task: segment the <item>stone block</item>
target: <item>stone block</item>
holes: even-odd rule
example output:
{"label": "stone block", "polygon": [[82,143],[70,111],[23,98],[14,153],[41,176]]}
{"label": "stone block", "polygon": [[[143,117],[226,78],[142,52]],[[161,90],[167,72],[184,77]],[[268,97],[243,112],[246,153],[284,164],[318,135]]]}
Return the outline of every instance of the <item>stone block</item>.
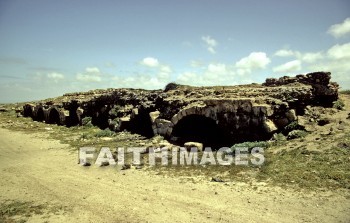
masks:
{"label": "stone block", "polygon": [[154,123],[157,118],[159,117],[160,113],[159,111],[154,111],[156,112],[150,112],[149,115],[152,123]]}
{"label": "stone block", "polygon": [[174,115],[171,120],[171,121],[175,126],[179,120],[178,119],[178,115]]}
{"label": "stone block", "polygon": [[186,142],[185,144],[184,142],[184,147],[188,150],[186,151],[191,151],[191,148],[197,148],[197,151],[201,152],[202,150],[203,152],[203,144],[198,142]]}
{"label": "stone block", "polygon": [[296,113],[294,109],[292,109],[288,111],[285,113],[287,119],[291,122],[297,120],[297,118]]}
{"label": "stone block", "polygon": [[271,133],[277,130],[277,128],[274,123],[274,122],[268,119],[267,118],[263,124],[263,126],[266,131],[266,132]]}

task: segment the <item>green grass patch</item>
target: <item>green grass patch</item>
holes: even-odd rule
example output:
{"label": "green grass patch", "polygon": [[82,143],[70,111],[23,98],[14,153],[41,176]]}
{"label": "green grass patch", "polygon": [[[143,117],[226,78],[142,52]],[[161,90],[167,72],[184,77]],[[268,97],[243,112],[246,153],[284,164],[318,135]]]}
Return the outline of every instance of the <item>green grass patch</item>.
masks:
{"label": "green grass patch", "polygon": [[343,110],[345,106],[344,102],[342,100],[338,99],[337,101],[333,102],[333,108],[335,108],[339,110]]}
{"label": "green grass patch", "polygon": [[266,141],[255,141],[251,142],[245,142],[236,144],[231,147],[231,149],[233,152],[235,148],[247,148],[249,152],[250,151],[254,148],[257,147],[259,147],[265,149],[269,147],[270,146],[268,142]]}
{"label": "green grass patch", "polygon": [[108,129],[101,130],[97,132],[96,132],[94,136],[97,137],[111,137],[115,136],[115,132],[114,132],[107,128]]}
{"label": "green grass patch", "polygon": [[283,150],[275,155],[269,150],[265,155],[266,160],[259,173],[256,179],[263,180],[271,180],[272,182],[281,186],[286,185],[296,185],[303,188],[343,188],[350,189],[350,167],[348,159],[350,154],[350,150],[337,147],[335,147],[328,151],[317,152],[308,150],[305,148],[299,148],[289,151]]}

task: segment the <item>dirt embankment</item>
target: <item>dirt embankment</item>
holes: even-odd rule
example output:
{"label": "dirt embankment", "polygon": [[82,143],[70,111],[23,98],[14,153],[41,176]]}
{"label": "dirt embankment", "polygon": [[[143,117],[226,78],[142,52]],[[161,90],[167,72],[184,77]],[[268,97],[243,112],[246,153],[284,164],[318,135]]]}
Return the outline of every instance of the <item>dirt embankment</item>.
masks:
{"label": "dirt embankment", "polygon": [[[58,141],[48,140],[44,133],[28,134],[0,129],[0,201],[1,205],[0,220],[11,222],[15,221],[42,222],[246,222],[350,222],[350,198],[348,192],[332,191],[300,191],[288,190],[259,183],[248,184],[240,182],[215,183],[208,180],[195,183],[182,180],[178,178],[156,175],[149,171],[131,169],[121,171],[114,167],[83,167],[77,164],[77,153],[69,152],[68,145],[62,145]],[[15,206],[22,203],[20,207]]]}

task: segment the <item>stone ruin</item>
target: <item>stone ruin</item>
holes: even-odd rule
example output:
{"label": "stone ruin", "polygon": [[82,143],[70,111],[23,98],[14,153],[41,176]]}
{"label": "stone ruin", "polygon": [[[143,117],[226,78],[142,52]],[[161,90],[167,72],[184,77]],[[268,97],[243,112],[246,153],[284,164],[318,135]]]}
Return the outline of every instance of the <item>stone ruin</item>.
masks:
{"label": "stone ruin", "polygon": [[331,81],[331,72],[316,72],[294,77],[268,78],[264,84],[256,84],[231,86],[198,87],[179,85],[172,83],[168,84],[164,90],[118,89],[95,90],[81,93],[70,93],[54,99],[49,99],[35,103],[25,105],[22,112],[23,116],[30,117],[34,120],[52,124],[71,126],[82,125],[83,117],[91,117],[91,123],[103,129],[109,128],[114,131],[128,131],[148,137],[160,135],[173,142],[181,144],[188,141],[202,142],[206,146],[228,146],[238,142],[263,140],[270,139],[273,134],[282,130],[286,126],[304,114],[307,105],[329,107],[338,99],[338,85]]}

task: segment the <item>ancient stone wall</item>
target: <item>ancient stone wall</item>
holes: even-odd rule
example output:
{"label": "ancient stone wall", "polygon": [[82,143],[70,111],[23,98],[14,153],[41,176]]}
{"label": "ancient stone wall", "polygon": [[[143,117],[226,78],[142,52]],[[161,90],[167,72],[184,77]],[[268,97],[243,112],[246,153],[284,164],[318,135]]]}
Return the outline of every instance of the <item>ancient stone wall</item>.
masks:
{"label": "ancient stone wall", "polygon": [[[253,140],[268,139],[273,133],[282,129],[291,122],[296,121],[298,115],[302,115],[307,105],[331,106],[333,101],[338,99],[338,84],[330,82],[331,72],[316,72],[294,77],[269,78],[261,85],[257,84],[236,86],[195,87],[172,84],[171,89],[150,91],[139,89],[116,89],[98,90],[80,93],[73,93],[51,100],[42,101],[35,104],[26,104],[23,108],[23,115],[32,118],[37,121],[43,121],[47,123],[71,126],[80,124],[83,117],[91,117],[93,125],[118,131],[128,130],[148,137],[159,134],[175,141],[183,136],[182,131],[195,136],[197,132],[202,132],[204,136],[217,134],[206,127],[205,123],[216,131],[235,142],[247,140]],[[196,129],[196,125],[202,127]],[[193,132],[189,131],[193,128]]]}

